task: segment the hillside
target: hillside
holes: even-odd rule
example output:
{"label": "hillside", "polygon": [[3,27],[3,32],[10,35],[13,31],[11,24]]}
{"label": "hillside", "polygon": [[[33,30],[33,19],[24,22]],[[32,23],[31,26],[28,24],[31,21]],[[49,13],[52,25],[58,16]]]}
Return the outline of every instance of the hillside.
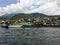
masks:
{"label": "hillside", "polygon": [[45,15],[46,14],[38,13],[33,13],[29,14],[20,13],[16,14],[6,14],[0,17],[0,20],[9,20],[9,19],[13,20],[17,20],[23,18],[35,18],[39,17],[42,18],[46,17],[51,18],[58,16],[59,18],[60,15],[56,15],[52,16],[53,15],[49,16]]}
{"label": "hillside", "polygon": [[16,14],[7,14],[0,16],[0,20],[7,20],[11,18],[11,17],[15,15]]}
{"label": "hillside", "polygon": [[46,15],[41,13],[33,13],[29,14],[19,13],[21,14],[17,14],[10,18],[10,19],[17,20],[21,18],[31,18],[42,17],[46,17]]}

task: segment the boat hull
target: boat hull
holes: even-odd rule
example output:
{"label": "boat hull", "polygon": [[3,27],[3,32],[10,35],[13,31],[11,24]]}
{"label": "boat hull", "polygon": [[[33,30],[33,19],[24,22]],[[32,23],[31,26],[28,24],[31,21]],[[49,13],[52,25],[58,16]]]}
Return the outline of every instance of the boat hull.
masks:
{"label": "boat hull", "polygon": [[22,25],[10,25],[7,27],[11,28],[22,27]]}

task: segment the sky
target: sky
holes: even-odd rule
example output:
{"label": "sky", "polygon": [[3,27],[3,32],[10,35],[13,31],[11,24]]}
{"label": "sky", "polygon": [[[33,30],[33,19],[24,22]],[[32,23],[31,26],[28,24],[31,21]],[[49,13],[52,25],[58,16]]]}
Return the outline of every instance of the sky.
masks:
{"label": "sky", "polygon": [[0,7],[5,7],[11,4],[16,4],[17,2],[17,0],[0,0]]}
{"label": "sky", "polygon": [[37,13],[35,12],[42,13],[48,15],[60,15],[60,0],[0,0],[0,16],[7,14],[16,13]]}

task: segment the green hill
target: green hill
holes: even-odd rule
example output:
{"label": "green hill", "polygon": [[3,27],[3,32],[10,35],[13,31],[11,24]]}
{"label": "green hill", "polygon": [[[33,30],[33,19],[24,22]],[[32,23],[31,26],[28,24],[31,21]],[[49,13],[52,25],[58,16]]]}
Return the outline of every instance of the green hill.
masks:
{"label": "green hill", "polygon": [[9,20],[9,19],[13,20],[17,20],[23,18],[38,18],[38,17],[42,18],[46,17],[51,18],[58,16],[59,18],[60,15],[56,15],[52,16],[53,15],[49,16],[45,15],[46,14],[38,13],[31,13],[29,14],[20,13],[16,14],[6,14],[0,17],[0,20]]}
{"label": "green hill", "polygon": [[42,17],[46,17],[46,15],[41,13],[34,13],[28,14],[21,13],[17,14],[11,17],[10,19],[15,20],[17,20],[21,18],[33,18]]}

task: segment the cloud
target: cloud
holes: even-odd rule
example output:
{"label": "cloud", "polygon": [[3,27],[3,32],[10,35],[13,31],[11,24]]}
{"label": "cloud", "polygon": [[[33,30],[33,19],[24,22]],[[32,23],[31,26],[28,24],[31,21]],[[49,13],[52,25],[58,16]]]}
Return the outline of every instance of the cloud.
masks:
{"label": "cloud", "polygon": [[8,14],[15,13],[32,13],[36,12],[43,13],[49,15],[56,15],[60,14],[60,1],[54,0],[19,0],[21,1],[18,0],[18,3],[16,4],[12,4],[5,7],[0,7],[0,15]]}

